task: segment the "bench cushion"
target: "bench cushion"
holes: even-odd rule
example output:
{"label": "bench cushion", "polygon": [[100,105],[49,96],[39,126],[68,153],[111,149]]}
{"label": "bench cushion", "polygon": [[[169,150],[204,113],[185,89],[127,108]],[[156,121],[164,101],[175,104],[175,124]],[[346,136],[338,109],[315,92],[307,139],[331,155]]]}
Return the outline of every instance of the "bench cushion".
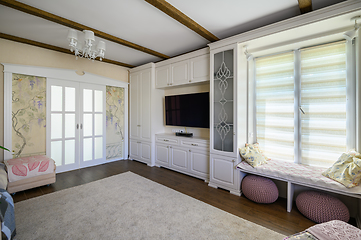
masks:
{"label": "bench cushion", "polygon": [[268,177],[274,178],[286,181],[291,181],[292,183],[296,183],[313,186],[318,186],[324,188],[331,189],[338,192],[343,192],[351,194],[356,194],[361,195],[361,186],[354,187],[349,189],[337,182],[322,175],[322,172],[328,168],[310,166],[296,163],[277,160],[271,160],[267,162],[269,163],[254,168],[247,163],[243,161],[238,164],[237,167],[239,169],[249,173],[258,174]]}

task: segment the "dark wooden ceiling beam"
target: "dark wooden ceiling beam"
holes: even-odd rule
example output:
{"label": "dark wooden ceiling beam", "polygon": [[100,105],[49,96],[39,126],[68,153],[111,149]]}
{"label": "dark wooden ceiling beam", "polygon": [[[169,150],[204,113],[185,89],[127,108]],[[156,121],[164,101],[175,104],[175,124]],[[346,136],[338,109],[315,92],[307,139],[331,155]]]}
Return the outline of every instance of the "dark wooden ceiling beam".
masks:
{"label": "dark wooden ceiling beam", "polygon": [[[18,36],[9,35],[4,33],[0,33],[0,38],[1,38],[17,42],[31,45],[55,51],[72,55],[75,57],[74,53],[70,52],[70,50],[68,49],[63,48],[47,44],[31,40],[23,38],[17,37]],[[115,61],[103,58],[102,62],[113,64],[124,67],[132,68],[135,66]],[[100,61],[101,60],[95,59],[98,61]]]}
{"label": "dark wooden ceiling beam", "polygon": [[312,11],[312,0],[298,0],[299,7],[301,12],[301,14],[307,13]]}
{"label": "dark wooden ceiling beam", "polygon": [[144,0],[147,2],[160,10],[166,14],[197,33],[206,39],[211,42],[214,42],[220,40],[216,36],[211,33],[196,22],[183,13],[173,6],[164,0]]}
{"label": "dark wooden ceiling beam", "polygon": [[[0,4],[32,15],[43,18],[45,19],[62,25],[68,27],[81,31],[85,30],[89,30],[93,31],[95,35],[102,38],[113,42],[119,44],[123,45],[136,50],[141,51],[154,56],[158,57],[162,59],[167,59],[171,57],[144,47],[125,40],[103,32],[67,19],[39,9],[13,0],[0,0]],[[66,36],[63,37],[66,39]]]}

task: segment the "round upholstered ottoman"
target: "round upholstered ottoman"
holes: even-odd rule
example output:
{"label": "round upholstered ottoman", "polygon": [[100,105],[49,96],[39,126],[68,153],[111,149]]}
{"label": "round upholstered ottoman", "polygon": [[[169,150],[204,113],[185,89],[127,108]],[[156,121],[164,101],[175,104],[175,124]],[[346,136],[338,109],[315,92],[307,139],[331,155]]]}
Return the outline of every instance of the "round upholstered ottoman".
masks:
{"label": "round upholstered ottoman", "polygon": [[272,203],[276,201],[278,197],[278,189],[274,182],[270,179],[258,176],[252,175],[248,175],[242,179],[242,193],[249,199],[255,202],[260,203]]}
{"label": "round upholstered ottoman", "polygon": [[311,220],[317,223],[321,223],[333,220],[340,220],[348,223],[350,217],[348,209],[345,204],[338,199],[332,196],[325,193],[314,191],[306,191],[299,194],[296,199],[296,205],[299,211],[305,216]]}

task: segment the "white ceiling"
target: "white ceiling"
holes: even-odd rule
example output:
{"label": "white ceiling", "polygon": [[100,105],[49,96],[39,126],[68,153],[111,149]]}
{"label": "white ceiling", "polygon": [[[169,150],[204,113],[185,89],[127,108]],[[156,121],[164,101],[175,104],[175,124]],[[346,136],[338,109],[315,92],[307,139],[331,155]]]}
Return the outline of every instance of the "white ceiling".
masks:
{"label": "white ceiling", "polygon": [[[204,38],[143,0],[63,0],[59,1],[39,0],[20,0],[26,4],[104,32],[117,37],[172,57],[181,54],[207,46],[209,41]],[[246,0],[168,0],[169,3],[195,21],[214,35],[221,39],[289,18],[300,15],[298,0]],[[0,6],[0,32],[11,35],[68,49],[67,35],[68,27],[1,5]],[[112,60],[136,66],[146,63],[162,60],[158,57],[105,40],[107,47],[105,58]],[[345,0],[313,0],[313,10],[319,9],[338,3]]]}

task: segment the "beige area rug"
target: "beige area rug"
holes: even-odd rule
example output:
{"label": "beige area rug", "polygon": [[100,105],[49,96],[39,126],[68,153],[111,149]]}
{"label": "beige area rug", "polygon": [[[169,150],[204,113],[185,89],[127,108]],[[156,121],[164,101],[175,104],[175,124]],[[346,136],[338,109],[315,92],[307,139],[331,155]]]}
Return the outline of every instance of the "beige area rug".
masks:
{"label": "beige area rug", "polygon": [[257,239],[263,240],[282,239],[286,236],[240,218],[200,201],[130,172],[121,174],[79,186],[20,202],[15,204],[15,213],[17,228],[16,240],[45,239],[159,239],[244,239],[250,240]]}

